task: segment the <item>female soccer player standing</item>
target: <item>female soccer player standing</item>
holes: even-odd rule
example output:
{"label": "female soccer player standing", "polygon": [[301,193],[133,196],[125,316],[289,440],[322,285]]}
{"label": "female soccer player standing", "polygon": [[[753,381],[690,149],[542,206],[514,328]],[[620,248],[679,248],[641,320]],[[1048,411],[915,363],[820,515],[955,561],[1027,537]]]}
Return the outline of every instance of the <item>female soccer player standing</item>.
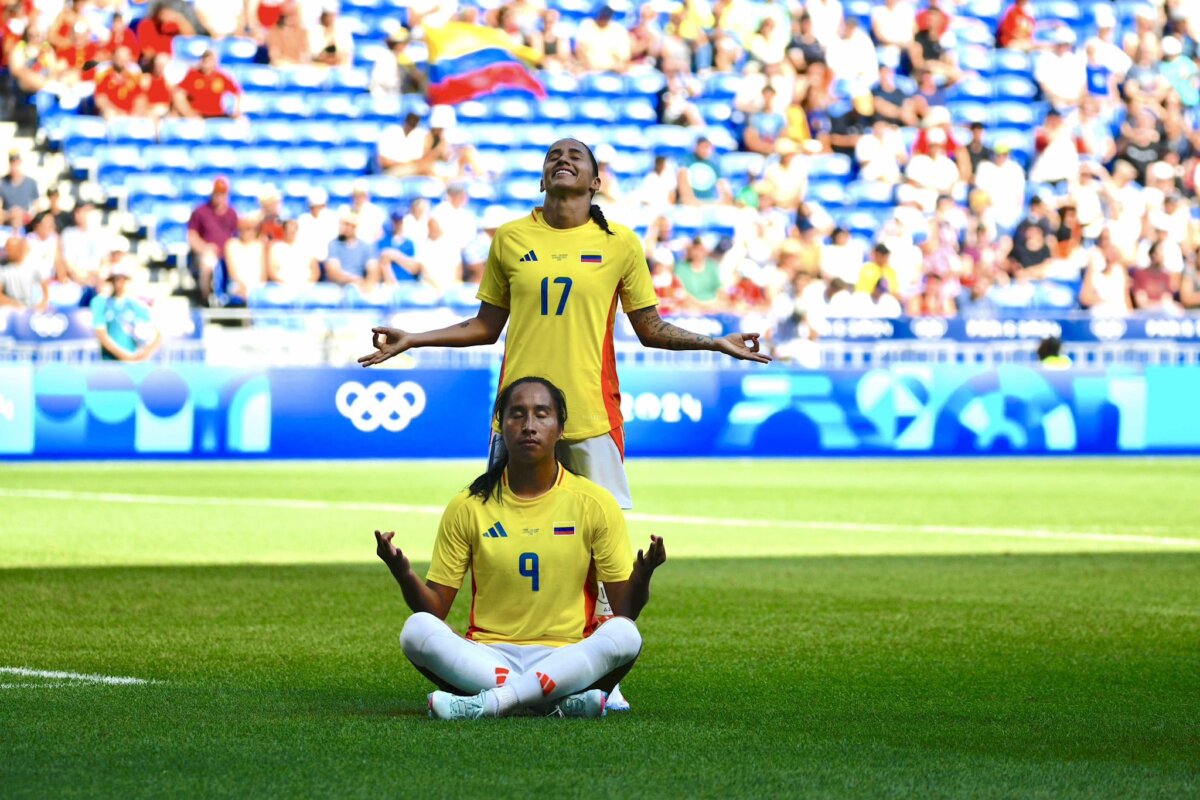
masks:
{"label": "female soccer player standing", "polygon": [[[429,694],[429,715],[442,720],[502,716],[522,710],[594,717],[604,715],[607,693],[632,666],[642,647],[635,620],[647,602],[652,572],[667,559],[660,536],[634,560],[623,515],[610,494],[588,480],[566,471],[554,455],[567,421],[567,402],[558,388],[542,378],[526,377],[511,383],[499,396],[496,414],[507,449],[501,460],[449,503],[438,530],[431,567],[424,583],[413,573],[407,558],[392,543],[394,533],[376,533],[378,555],[389,567],[414,614],[406,621],[400,637],[402,648],[416,668],[445,690]],[[474,581],[467,639],[461,638],[443,622],[468,572]],[[617,615],[597,626],[594,613],[596,577],[604,580]]]}
{"label": "female soccer player standing", "polygon": [[[770,359],[759,352],[758,333],[733,333],[717,339],[684,330],[661,319],[641,242],[629,228],[607,222],[600,207],[590,201],[600,186],[597,163],[590,149],[575,139],[563,139],[550,146],[544,161],[541,185],[546,202],[526,217],[500,226],[494,238],[477,298],[482,302],[476,317],[450,327],[418,334],[387,327],[373,328],[374,352],[358,359],[363,366],[372,366],[415,347],[461,347],[495,343],[508,322],[501,386],[528,375],[542,375],[562,388],[573,410],[559,454],[564,464],[609,490],[624,509],[633,505],[623,466],[624,439],[613,337],[617,298],[644,346],[673,350],[710,350],[766,364]],[[494,450],[503,444],[496,436]]]}

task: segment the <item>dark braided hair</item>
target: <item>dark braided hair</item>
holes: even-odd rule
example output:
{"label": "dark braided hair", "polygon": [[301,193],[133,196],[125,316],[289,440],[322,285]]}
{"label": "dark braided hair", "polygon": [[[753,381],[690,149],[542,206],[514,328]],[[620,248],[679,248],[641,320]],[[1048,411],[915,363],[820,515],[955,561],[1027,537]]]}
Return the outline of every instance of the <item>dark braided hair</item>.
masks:
{"label": "dark braided hair", "polygon": [[[502,422],[505,413],[517,388],[525,384],[534,383],[544,386],[550,395],[561,428],[565,428],[567,417],[567,404],[563,391],[546,379],[534,376],[528,376],[519,379],[510,384],[501,391],[497,399],[495,410],[495,417]],[[469,488],[469,495],[479,497],[485,503],[494,496],[498,503],[501,501],[501,479],[509,461],[509,455],[506,447],[498,459],[490,466],[488,470],[473,481]]]}
{"label": "dark braided hair", "polygon": [[[596,204],[591,204],[589,211],[590,219],[596,223],[599,227],[609,235],[616,235],[611,229],[600,206]],[[584,147],[589,157],[593,168],[593,174],[598,177],[599,173],[598,161],[590,148],[585,144],[580,142]]]}

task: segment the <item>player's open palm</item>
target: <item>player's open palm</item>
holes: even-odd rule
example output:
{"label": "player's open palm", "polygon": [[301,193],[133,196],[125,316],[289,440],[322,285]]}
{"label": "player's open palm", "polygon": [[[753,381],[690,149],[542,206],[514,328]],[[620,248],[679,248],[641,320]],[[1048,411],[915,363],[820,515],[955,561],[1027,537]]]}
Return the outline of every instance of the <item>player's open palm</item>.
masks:
{"label": "player's open palm", "polygon": [[375,534],[377,545],[377,554],[381,560],[390,567],[398,569],[403,572],[408,570],[410,566],[409,561],[405,555],[397,548],[392,543],[394,532],[382,533],[376,529]]}
{"label": "player's open palm", "polygon": [[397,328],[385,327],[374,327],[372,331],[372,344],[376,348],[375,352],[363,356],[358,359],[358,363],[365,367],[382,363],[387,360],[404,352],[412,346],[412,334]]}
{"label": "player's open palm", "polygon": [[760,352],[759,333],[755,332],[736,332],[715,340],[719,351],[738,359],[754,361],[760,363],[770,363],[773,359]]}

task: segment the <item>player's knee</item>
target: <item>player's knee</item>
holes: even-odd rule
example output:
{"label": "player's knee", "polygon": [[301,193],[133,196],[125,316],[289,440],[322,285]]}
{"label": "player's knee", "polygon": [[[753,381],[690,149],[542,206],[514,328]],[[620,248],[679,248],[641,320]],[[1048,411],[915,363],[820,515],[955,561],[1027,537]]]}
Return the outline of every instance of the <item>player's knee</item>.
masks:
{"label": "player's knee", "polygon": [[640,652],[642,645],[642,637],[636,625],[631,619],[618,616],[610,619],[597,629],[597,633],[601,633],[614,644],[615,650],[614,656],[618,663],[623,664],[633,660]]}
{"label": "player's knee", "polygon": [[400,634],[400,644],[403,651],[410,659],[415,655],[419,655],[425,643],[444,623],[434,615],[426,612],[419,612],[410,616],[406,621]]}

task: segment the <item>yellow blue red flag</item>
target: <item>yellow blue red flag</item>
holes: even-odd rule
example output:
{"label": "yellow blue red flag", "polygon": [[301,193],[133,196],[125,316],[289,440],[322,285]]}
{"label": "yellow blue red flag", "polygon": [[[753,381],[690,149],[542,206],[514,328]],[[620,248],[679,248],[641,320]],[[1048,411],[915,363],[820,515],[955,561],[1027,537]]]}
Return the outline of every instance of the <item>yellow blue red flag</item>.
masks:
{"label": "yellow blue red flag", "polygon": [[545,97],[545,88],[531,73],[527,65],[537,65],[541,57],[535,50],[515,43],[505,31],[490,27],[452,21],[445,26],[424,28],[429,57],[429,85],[428,98],[431,104],[456,104],[504,89],[522,89],[541,97]]}

